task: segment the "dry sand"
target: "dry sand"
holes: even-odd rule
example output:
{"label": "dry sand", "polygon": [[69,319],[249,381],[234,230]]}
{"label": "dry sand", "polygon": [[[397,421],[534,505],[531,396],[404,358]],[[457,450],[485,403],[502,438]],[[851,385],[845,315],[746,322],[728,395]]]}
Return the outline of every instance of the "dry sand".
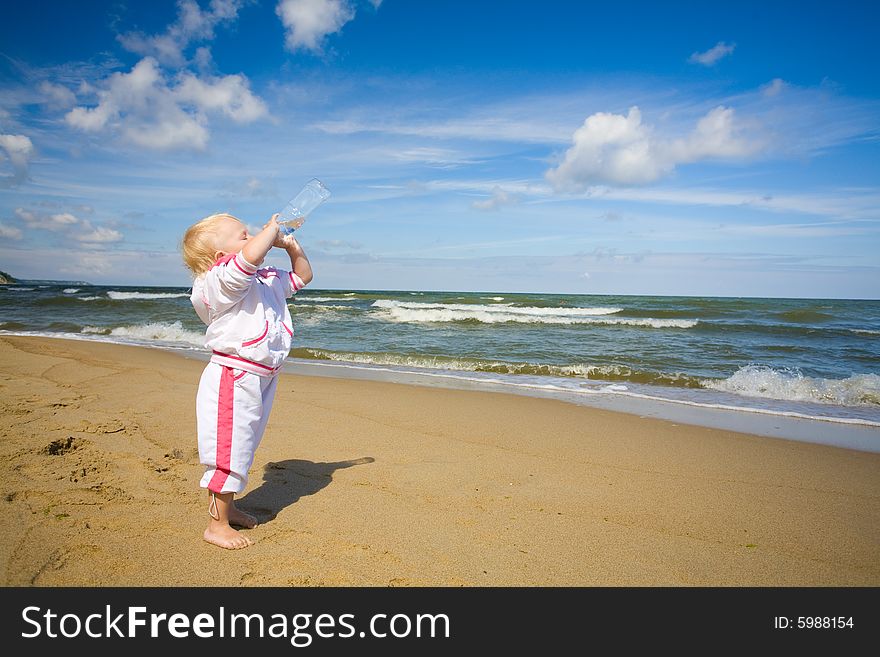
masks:
{"label": "dry sand", "polygon": [[207,520],[207,497],[197,484],[202,471],[196,451],[194,401],[202,362],[158,350],[97,343],[5,336],[0,339],[0,481],[5,523],[0,541],[0,563],[4,585],[391,585],[553,585],[880,585],[880,454],[757,437],[580,407],[546,399],[375,382],[281,375],[274,409],[240,506],[255,513],[263,524],[247,533],[257,544],[234,553],[208,545],[200,539]]}

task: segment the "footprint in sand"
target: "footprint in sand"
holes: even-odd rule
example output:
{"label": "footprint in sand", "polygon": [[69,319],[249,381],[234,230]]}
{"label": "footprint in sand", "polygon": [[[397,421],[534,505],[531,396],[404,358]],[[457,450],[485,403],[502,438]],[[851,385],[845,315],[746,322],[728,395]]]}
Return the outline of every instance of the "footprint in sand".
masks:
{"label": "footprint in sand", "polygon": [[63,455],[75,449],[79,446],[73,436],[68,436],[67,438],[57,439],[49,443],[43,450],[43,452],[49,455],[56,456]]}

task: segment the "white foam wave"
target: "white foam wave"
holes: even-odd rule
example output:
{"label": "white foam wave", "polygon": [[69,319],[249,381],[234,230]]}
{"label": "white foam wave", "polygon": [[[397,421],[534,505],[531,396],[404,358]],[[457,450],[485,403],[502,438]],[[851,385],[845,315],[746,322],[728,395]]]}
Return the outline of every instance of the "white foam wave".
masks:
{"label": "white foam wave", "polygon": [[6,289],[10,290],[11,291],[32,291],[36,289],[35,287],[7,287]]}
{"label": "white foam wave", "polygon": [[[514,307],[510,304],[499,305],[495,304],[460,304],[438,303],[408,302],[381,299],[373,302],[372,307],[386,308],[390,309],[397,308],[416,310],[446,310],[501,313],[536,316],[597,316],[614,314],[620,312],[622,308],[612,307],[576,307],[570,308],[550,307]],[[504,298],[498,296],[499,300]]]}
{"label": "white foam wave", "polygon": [[187,298],[191,295],[187,293],[154,293],[134,292],[112,291],[108,291],[107,294],[110,299],[117,300],[129,300],[136,299],[140,300],[149,299],[176,298]]}
{"label": "white foam wave", "polygon": [[296,303],[316,302],[351,301],[347,299],[341,299],[337,297],[327,297],[309,296],[305,296],[301,297],[297,296]]}
{"label": "white foam wave", "polygon": [[79,300],[84,301],[90,301],[102,299],[105,297],[97,296],[87,296],[85,297],[77,297]]}
{"label": "white foam wave", "polygon": [[[518,362],[460,357],[405,354],[389,352],[379,353],[357,352],[336,352],[313,348],[305,349],[320,359],[346,363],[356,363],[368,365],[381,365],[414,368],[421,370],[441,370],[463,372],[475,372],[508,375],[524,375],[530,377],[548,377],[590,379],[601,379],[629,378],[640,375],[628,366],[615,364],[594,364],[576,363],[563,365],[542,363]],[[680,379],[692,379],[685,374],[662,374],[656,376],[653,380],[663,380],[673,383]],[[624,387],[612,385],[606,390],[618,391],[628,389]],[[582,384],[583,387],[592,387],[592,384]]]}
{"label": "white foam wave", "polygon": [[481,299],[497,301],[499,302],[504,300],[504,296],[493,296],[491,297],[480,297]]}
{"label": "white foam wave", "polygon": [[382,310],[384,319],[397,322],[449,322],[473,320],[485,323],[498,323],[511,322],[526,323],[619,325],[658,328],[690,328],[697,325],[698,320],[641,318],[620,318],[606,317],[622,310],[615,307],[560,308],[526,307],[515,307],[508,305],[452,304],[436,304],[379,300],[371,305]]}
{"label": "white foam wave", "polygon": [[[347,310],[345,311],[357,310],[357,308],[353,306],[329,305],[307,304],[306,305],[307,310],[315,310],[319,311],[330,310]],[[301,309],[304,309],[303,305],[298,307]]]}
{"label": "white foam wave", "polygon": [[851,329],[851,331],[858,334],[871,335],[880,335],[880,330],[860,329]]}
{"label": "white foam wave", "polygon": [[[574,390],[570,388],[549,384],[522,383],[511,379],[488,377],[477,378],[477,373],[448,373],[433,371],[406,371],[387,369],[377,365],[349,363],[335,363],[316,361],[307,361],[310,365],[329,368],[340,367],[398,374],[402,373],[416,375],[427,378],[439,378],[459,380],[477,384],[490,384],[506,386],[514,390],[543,390],[577,395],[581,394],[587,397],[594,395],[614,395],[654,401],[675,405],[724,410],[762,415],[790,417],[840,424],[861,425],[880,427],[880,422],[862,418],[839,417],[823,415],[816,415],[794,411],[743,406],[681,399],[617,389],[612,385],[595,388]],[[868,451],[879,451],[875,445],[868,447],[861,445],[856,449],[868,449]],[[808,442],[823,442],[821,439]]]}
{"label": "white foam wave", "polygon": [[63,291],[64,294],[73,294],[78,292],[80,288],[65,288]]}
{"label": "white foam wave", "polygon": [[473,372],[482,371],[509,374],[518,374],[522,373],[563,377],[588,377],[598,375],[619,374],[630,371],[629,368],[612,365],[589,365],[583,364],[561,365],[524,363],[466,358],[440,357],[423,355],[384,353],[336,352],[310,348],[306,350],[320,358],[338,362],[350,362],[373,365],[389,365],[422,369]]}
{"label": "white foam wave", "polygon": [[90,333],[130,339],[137,341],[153,342],[155,341],[204,347],[205,337],[203,332],[195,331],[184,328],[179,320],[172,323],[157,322],[138,325],[124,326],[112,328],[108,327],[86,326],[81,329],[81,333]]}
{"label": "white foam wave", "polygon": [[806,377],[798,369],[776,369],[766,366],[750,365],[740,369],[725,380],[703,380],[702,385],[707,388],[746,396],[767,398],[790,401],[799,401],[852,406],[873,406],[880,405],[880,376],[873,374],[857,374],[844,379],[830,379]]}

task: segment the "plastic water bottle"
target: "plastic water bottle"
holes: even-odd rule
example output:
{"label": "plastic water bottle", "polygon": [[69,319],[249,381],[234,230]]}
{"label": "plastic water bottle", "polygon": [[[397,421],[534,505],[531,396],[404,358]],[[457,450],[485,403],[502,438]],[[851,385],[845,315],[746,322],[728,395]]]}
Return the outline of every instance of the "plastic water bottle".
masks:
{"label": "plastic water bottle", "polygon": [[305,186],[282,210],[277,220],[281,226],[281,232],[286,235],[292,234],[296,230],[301,227],[311,212],[331,196],[329,189],[317,178],[312,178]]}

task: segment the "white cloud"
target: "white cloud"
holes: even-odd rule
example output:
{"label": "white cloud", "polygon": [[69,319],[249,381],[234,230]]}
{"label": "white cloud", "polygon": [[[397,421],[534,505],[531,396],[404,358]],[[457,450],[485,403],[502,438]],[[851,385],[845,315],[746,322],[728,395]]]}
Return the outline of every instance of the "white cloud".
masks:
{"label": "white cloud", "polygon": [[195,0],[178,0],[178,15],[176,21],[170,25],[164,34],[149,36],[139,32],[135,32],[119,35],[117,39],[123,47],[130,51],[143,56],[151,56],[165,66],[182,66],[185,62],[184,51],[192,42],[207,41],[214,38],[214,29],[219,23],[234,21],[242,4],[242,0],[211,0],[210,10],[202,10]]}
{"label": "white cloud", "polygon": [[734,109],[719,106],[711,110],[699,120],[692,132],[684,138],[670,139],[658,136],[652,128],[643,122],[638,107],[632,107],[626,116],[601,112],[589,116],[573,135],[573,144],[558,167],[547,172],[546,178],[558,190],[582,189],[589,184],[604,183],[631,185],[648,184],[672,173],[677,165],[711,158],[738,159],[754,154],[760,147],[759,142],[742,138],[734,121]]}
{"label": "white cloud", "polygon": [[59,272],[70,274],[105,274],[114,270],[113,263],[108,259],[106,254],[102,253],[74,252],[71,259],[67,261],[66,265],[59,268]]}
{"label": "white cloud", "polygon": [[148,56],[139,62],[129,73],[116,73],[110,76],[103,89],[98,92],[98,104],[93,107],[75,107],[64,118],[71,126],[87,132],[97,132],[107,129],[119,132],[127,141],[146,148],[158,150],[185,148],[200,150],[206,146],[209,136],[206,112],[221,113],[238,122],[251,122],[268,114],[265,105],[260,98],[252,94],[246,76],[234,75],[201,79],[188,72],[179,74],[177,86],[171,86],[159,69],[156,61]]}
{"label": "white cloud", "polygon": [[76,233],[73,238],[81,242],[92,243],[100,243],[117,242],[123,239],[122,233],[113,229],[102,227],[95,228],[86,222],[83,223],[88,225],[89,231],[84,233]]}
{"label": "white cloud", "polygon": [[28,178],[28,165],[34,153],[32,141],[26,135],[0,134],[0,163],[8,159],[12,169],[12,174],[0,178],[0,188],[18,185]]}
{"label": "white cloud", "polygon": [[66,109],[72,106],[76,103],[76,97],[73,91],[64,86],[46,81],[43,81],[40,85],[39,89],[46,99],[46,103],[58,109]]}
{"label": "white cloud", "polygon": [[22,231],[18,228],[10,226],[0,223],[0,238],[7,239],[20,240],[22,237]]}
{"label": "white cloud", "polygon": [[852,222],[831,221],[826,222],[754,225],[750,224],[728,224],[720,226],[716,229],[719,233],[736,236],[755,236],[763,238],[773,237],[792,238],[803,238],[832,237],[851,235],[868,235],[880,232],[880,226],[875,222]]}
{"label": "white cloud", "polygon": [[436,168],[451,169],[462,165],[473,164],[474,160],[464,157],[455,150],[440,148],[433,148],[420,146],[410,148],[390,150],[386,149],[381,149],[370,152],[370,157],[375,157],[383,159],[390,157],[394,160],[407,163],[419,163]]}
{"label": "white cloud", "polygon": [[189,73],[181,75],[180,83],[173,93],[180,102],[187,102],[205,111],[218,111],[238,122],[245,123],[260,119],[267,114],[266,105],[250,92],[248,80],[244,75],[229,75],[205,81]]}
{"label": "white cloud", "polygon": [[781,78],[776,78],[764,86],[760,89],[764,96],[771,97],[777,96],[787,85]]}
{"label": "white cloud", "polygon": [[20,207],[14,211],[17,218],[22,221],[29,228],[37,228],[61,234],[63,239],[93,244],[116,242],[123,240],[123,234],[117,230],[103,226],[95,226],[87,219],[82,219],[69,212],[46,213],[33,211]]}
{"label": "white cloud", "polygon": [[476,201],[471,204],[474,209],[492,211],[497,210],[503,206],[514,204],[519,202],[519,197],[516,195],[504,190],[500,186],[496,186],[492,191],[492,196],[488,199]]}
{"label": "white cloud", "polygon": [[[238,181],[228,180],[220,182],[221,188],[219,192],[219,196],[230,199],[250,198],[263,199],[269,199],[275,202],[280,202],[280,195],[274,180],[272,179],[264,179],[252,176],[243,181]],[[257,232],[262,229],[258,227]],[[280,204],[278,208],[280,211]]]}
{"label": "white cloud", "polygon": [[342,249],[359,250],[363,248],[363,244],[359,242],[340,240],[318,240],[316,243],[317,246],[328,251],[334,249]]}
{"label": "white cloud", "polygon": [[694,63],[698,63],[707,66],[714,65],[717,61],[726,56],[733,53],[736,46],[735,43],[728,44],[724,42],[718,42],[714,47],[704,52],[696,52],[691,55],[688,61]]}
{"label": "white cloud", "polygon": [[49,214],[40,213],[32,211],[20,207],[15,209],[15,215],[26,224],[29,228],[39,228],[56,232],[68,230],[74,226],[80,223],[80,219],[68,212]]}
{"label": "white cloud", "polygon": [[[329,134],[355,134],[361,132],[375,132],[435,139],[468,139],[480,141],[508,141],[520,143],[563,143],[568,137],[567,129],[560,125],[545,123],[541,114],[521,118],[493,116],[480,116],[428,121],[414,117],[412,121],[390,121],[376,117],[389,112],[370,112],[370,118],[366,120],[351,119],[327,120],[318,121],[313,124],[315,128]],[[496,108],[491,108],[487,114]]]}
{"label": "white cloud", "polygon": [[658,203],[684,206],[739,207],[779,213],[793,212],[842,219],[877,221],[880,196],[875,189],[861,190],[841,190],[837,193],[806,193],[769,195],[755,190],[724,190],[693,187],[681,188],[661,188],[657,186],[646,188],[612,188],[597,186],[586,189],[586,193],[590,198],[640,202],[654,204]]}
{"label": "white cloud", "polygon": [[29,225],[35,225],[40,222],[35,214],[22,208],[15,208],[15,214]]}
{"label": "white cloud", "polygon": [[58,213],[49,216],[49,220],[53,225],[60,226],[66,226],[78,223],[80,219],[69,213]]}
{"label": "white cloud", "polygon": [[288,49],[294,51],[301,49],[320,52],[324,37],[337,32],[355,16],[355,10],[347,0],[280,0],[276,8],[276,13],[280,18],[287,32],[285,42]]}

